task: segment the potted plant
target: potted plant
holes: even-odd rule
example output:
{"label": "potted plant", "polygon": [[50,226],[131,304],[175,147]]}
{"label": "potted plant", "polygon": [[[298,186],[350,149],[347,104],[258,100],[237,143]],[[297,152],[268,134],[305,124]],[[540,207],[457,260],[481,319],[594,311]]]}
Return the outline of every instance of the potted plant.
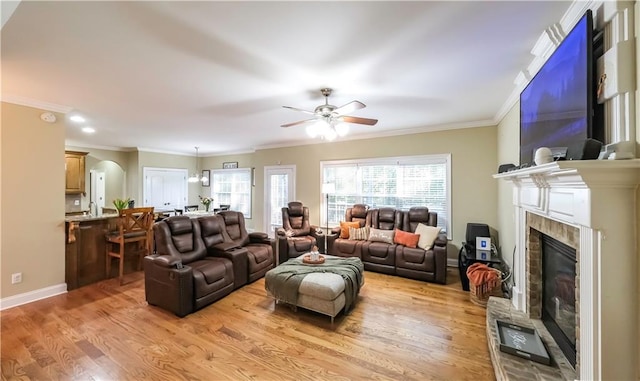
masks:
{"label": "potted plant", "polygon": [[113,204],[117,210],[118,212],[119,215],[121,211],[123,209],[124,209],[128,208],[130,199],[129,198],[125,199],[121,199],[117,198],[118,199],[113,200]]}
{"label": "potted plant", "polygon": [[209,197],[205,197],[199,196],[200,199],[202,204],[205,206],[205,211],[209,211],[211,203],[213,202],[213,198]]}

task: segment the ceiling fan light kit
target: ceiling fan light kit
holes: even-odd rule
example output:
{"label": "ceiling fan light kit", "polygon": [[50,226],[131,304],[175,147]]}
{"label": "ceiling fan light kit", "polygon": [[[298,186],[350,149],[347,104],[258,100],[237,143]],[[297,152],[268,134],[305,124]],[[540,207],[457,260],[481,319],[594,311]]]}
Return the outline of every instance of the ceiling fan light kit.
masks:
{"label": "ceiling fan light kit", "polygon": [[332,91],[330,88],[324,88],[320,90],[325,99],[325,104],[316,107],[313,112],[289,106],[282,107],[314,115],[314,118],[299,121],[282,125],[280,126],[286,128],[311,122],[315,122],[307,126],[306,131],[311,138],[319,137],[330,142],[339,136],[345,136],[349,130],[349,125],[346,123],[352,123],[372,126],[376,124],[377,120],[373,119],[350,116],[344,114],[366,107],[362,102],[355,100],[340,107],[328,104],[328,98]]}

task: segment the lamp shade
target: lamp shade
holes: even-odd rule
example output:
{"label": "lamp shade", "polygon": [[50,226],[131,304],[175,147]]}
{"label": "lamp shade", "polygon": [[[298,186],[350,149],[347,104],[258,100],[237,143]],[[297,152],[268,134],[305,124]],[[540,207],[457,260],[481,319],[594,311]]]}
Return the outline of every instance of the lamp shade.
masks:
{"label": "lamp shade", "polygon": [[323,183],[321,192],[324,194],[328,194],[336,192],[335,191],[335,184],[333,183]]}

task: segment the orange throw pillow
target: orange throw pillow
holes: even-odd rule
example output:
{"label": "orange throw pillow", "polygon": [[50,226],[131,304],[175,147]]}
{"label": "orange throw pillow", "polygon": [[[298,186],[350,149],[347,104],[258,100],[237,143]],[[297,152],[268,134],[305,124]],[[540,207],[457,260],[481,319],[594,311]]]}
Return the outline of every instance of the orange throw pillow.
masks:
{"label": "orange throw pillow", "polygon": [[396,229],[394,237],[394,243],[406,246],[412,248],[416,248],[420,237],[420,235]]}
{"label": "orange throw pillow", "polygon": [[341,231],[340,234],[340,238],[347,239],[349,238],[349,227],[358,228],[360,228],[360,224],[358,221],[350,222],[341,221],[340,224]]}

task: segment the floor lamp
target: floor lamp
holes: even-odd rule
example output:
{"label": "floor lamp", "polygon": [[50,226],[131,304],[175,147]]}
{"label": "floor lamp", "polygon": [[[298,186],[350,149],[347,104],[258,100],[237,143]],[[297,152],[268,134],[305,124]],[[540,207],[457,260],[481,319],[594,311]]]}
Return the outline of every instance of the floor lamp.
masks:
{"label": "floor lamp", "polygon": [[326,216],[325,214],[326,222],[326,228],[324,236],[324,254],[328,254],[328,243],[329,225],[328,227],[329,221],[329,194],[335,192],[335,183],[323,183],[322,186],[322,193],[324,193],[326,198]]}

